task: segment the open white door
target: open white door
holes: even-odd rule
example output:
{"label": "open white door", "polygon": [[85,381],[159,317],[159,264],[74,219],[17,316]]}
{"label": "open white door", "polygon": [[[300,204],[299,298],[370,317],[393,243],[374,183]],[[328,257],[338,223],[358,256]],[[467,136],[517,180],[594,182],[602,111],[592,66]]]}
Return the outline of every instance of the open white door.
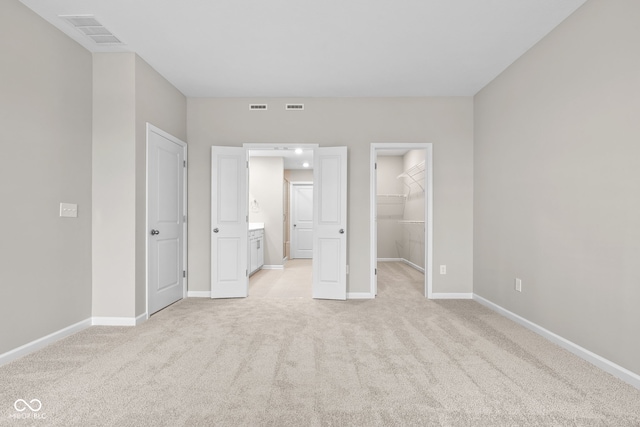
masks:
{"label": "open white door", "polygon": [[345,300],[346,295],[347,205],[347,147],[331,147],[329,148],[315,148],[314,156],[313,251],[313,298]]}
{"label": "open white door", "polygon": [[211,258],[211,298],[222,298],[246,297],[248,293],[248,278],[247,263],[248,253],[247,190],[248,172],[245,148],[213,146],[212,151],[212,177]]}
{"label": "open white door", "polygon": [[147,311],[150,315],[183,298],[184,294],[184,258],[185,168],[186,144],[165,132],[151,125],[147,124],[147,265]]}

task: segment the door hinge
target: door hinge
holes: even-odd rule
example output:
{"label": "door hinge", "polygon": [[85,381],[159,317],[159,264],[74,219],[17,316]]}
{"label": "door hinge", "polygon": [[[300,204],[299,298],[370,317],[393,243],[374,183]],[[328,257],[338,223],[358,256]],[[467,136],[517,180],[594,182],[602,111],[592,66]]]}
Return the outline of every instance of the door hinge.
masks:
{"label": "door hinge", "polygon": [[374,163],[374,169],[378,170],[377,169],[377,163]]}
{"label": "door hinge", "polygon": [[183,167],[186,167],[186,163],[187,163],[185,159],[183,162]]}
{"label": "door hinge", "polygon": [[183,278],[186,278],[186,270],[183,270]]}
{"label": "door hinge", "polygon": [[374,275],[377,275],[377,269],[378,268],[374,269]]}
{"label": "door hinge", "polygon": [[245,270],[245,274],[247,278],[248,276],[248,270]]}

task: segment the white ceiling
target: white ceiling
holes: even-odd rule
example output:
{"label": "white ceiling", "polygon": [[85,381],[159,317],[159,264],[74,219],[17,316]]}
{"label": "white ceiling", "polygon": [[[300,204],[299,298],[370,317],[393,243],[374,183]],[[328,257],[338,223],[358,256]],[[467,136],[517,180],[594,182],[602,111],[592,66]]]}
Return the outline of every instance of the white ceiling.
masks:
{"label": "white ceiling", "polygon": [[[218,0],[20,0],[26,5],[92,51],[134,51],[188,97],[376,97],[399,96],[472,96],[586,1],[583,0]],[[124,43],[124,47],[99,47],[57,15],[92,15]]]}
{"label": "white ceiling", "polygon": [[[295,148],[283,148],[279,149],[249,149],[249,157],[283,157],[283,169],[313,169],[313,149],[302,149],[300,153],[296,153]],[[304,164],[308,162],[309,166],[305,167]]]}

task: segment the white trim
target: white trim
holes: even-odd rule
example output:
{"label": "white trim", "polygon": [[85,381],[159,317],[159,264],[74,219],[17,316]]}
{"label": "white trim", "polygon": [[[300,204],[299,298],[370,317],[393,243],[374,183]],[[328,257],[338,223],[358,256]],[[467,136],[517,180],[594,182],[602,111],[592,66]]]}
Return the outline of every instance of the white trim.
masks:
{"label": "white trim", "polygon": [[0,366],[22,357],[33,352],[41,349],[57,341],[67,337],[87,328],[92,325],[92,319],[90,318],[84,320],[37,339],[12,350],[10,350],[0,355]]}
{"label": "white trim", "polygon": [[430,299],[438,300],[439,298],[440,300],[447,299],[466,299],[468,300],[473,299],[474,294],[470,293],[432,293],[430,297]]}
{"label": "white trim", "polygon": [[[410,261],[406,259],[402,258],[401,261],[405,264],[423,273],[425,273],[425,269]],[[470,293],[469,295],[471,295]]]}
{"label": "white trim", "polygon": [[[183,159],[185,162],[183,169],[183,214],[187,219],[183,224],[183,269],[186,273],[188,262],[187,256],[188,252],[188,187],[187,183],[188,173],[188,160],[187,155],[188,153],[187,144],[183,141],[168,133],[148,122],[146,123],[145,181],[145,233],[149,230],[148,217],[149,213],[148,202],[148,193],[149,179],[148,175],[149,165],[149,133],[153,132],[180,146],[183,151]],[[145,242],[145,320],[149,319],[149,292],[148,273],[149,269],[148,250],[148,245],[149,239],[146,237]],[[188,278],[183,276],[183,298],[187,298],[188,282]],[[141,323],[136,320],[137,324]]]}
{"label": "white trim", "polygon": [[373,299],[374,297],[372,294],[367,292],[363,293],[355,292],[351,292],[353,293],[347,293],[346,297],[348,301],[349,300],[368,299]]}
{"label": "white trim", "polygon": [[147,312],[137,317],[91,317],[91,326],[136,326],[143,322],[147,319]]}
{"label": "white trim", "polygon": [[190,298],[211,298],[211,292],[209,291],[188,291],[187,293],[187,297]]}
{"label": "white trim", "polygon": [[305,143],[301,144],[279,143],[243,143],[242,147],[248,150],[263,150],[280,149],[284,148],[291,149],[299,148],[312,150],[319,147],[319,144],[313,144]]}
{"label": "white trim", "polygon": [[370,286],[370,293],[375,295],[376,291],[376,278],[374,271],[377,257],[376,250],[377,243],[376,232],[377,234],[375,218],[377,214],[376,203],[376,172],[375,165],[377,161],[377,154],[378,150],[390,149],[425,149],[425,180],[424,184],[425,194],[425,258],[424,263],[425,267],[425,286],[424,293],[426,298],[434,298],[433,287],[433,143],[370,143],[370,263],[371,267]]}
{"label": "white trim", "polygon": [[406,259],[402,258],[377,258],[378,263],[379,262],[401,262],[405,264],[422,273],[425,273],[425,269],[410,261]]}
{"label": "white trim", "polygon": [[284,265],[264,265],[258,269],[273,270],[282,270],[284,269]]}
{"label": "white trim", "polygon": [[584,360],[640,390],[640,375],[633,372],[566,339],[514,313],[476,294],[473,294],[473,299],[480,304],[523,326],[565,349]]}

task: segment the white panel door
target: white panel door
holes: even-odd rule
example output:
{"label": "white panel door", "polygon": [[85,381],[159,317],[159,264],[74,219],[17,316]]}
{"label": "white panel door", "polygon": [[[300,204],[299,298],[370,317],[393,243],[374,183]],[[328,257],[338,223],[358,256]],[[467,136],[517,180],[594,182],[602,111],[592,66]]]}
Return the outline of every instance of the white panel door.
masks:
{"label": "white panel door", "polygon": [[332,147],[330,148],[318,148],[314,150],[314,185],[313,222],[314,226],[313,239],[313,298],[330,299],[346,300],[346,267],[347,231],[346,227],[347,217],[347,147]]}
{"label": "white panel door", "polygon": [[292,222],[292,258],[312,258],[313,252],[313,185],[306,184],[302,185],[294,184],[292,195],[292,214],[291,218]]}
{"label": "white panel door", "polygon": [[246,297],[248,293],[248,233],[247,210],[248,194],[247,190],[248,172],[245,148],[213,146],[212,151],[212,191],[211,246],[211,298],[222,298]]}
{"label": "white panel door", "polygon": [[148,289],[147,295],[149,315],[183,298],[184,292],[183,278],[184,262],[184,165],[186,145],[182,142],[156,128],[149,125],[147,129],[147,175],[148,207],[147,211]]}

